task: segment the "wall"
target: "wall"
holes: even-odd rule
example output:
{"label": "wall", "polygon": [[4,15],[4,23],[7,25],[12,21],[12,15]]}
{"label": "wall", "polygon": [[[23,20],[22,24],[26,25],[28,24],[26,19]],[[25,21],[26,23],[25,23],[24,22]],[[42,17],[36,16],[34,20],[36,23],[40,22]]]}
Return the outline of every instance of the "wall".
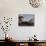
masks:
{"label": "wall", "polygon": [[[7,32],[10,34],[10,37],[12,37],[13,36],[14,39],[16,38],[17,40],[26,40],[29,39],[29,37],[31,37],[35,34],[37,35],[37,37],[39,40],[44,40],[45,39],[45,34],[44,33],[45,33],[45,28],[44,27],[45,27],[45,15],[46,15],[45,11],[46,12],[46,8],[44,8],[45,6],[39,8],[33,8],[30,5],[28,0],[0,0],[0,19],[1,17],[6,16],[6,17],[13,17],[13,22],[12,22],[12,25],[10,31]],[[18,26],[18,14],[25,14],[26,12],[27,14],[34,14],[35,15],[35,26],[34,27],[20,27]],[[2,36],[0,36],[0,39],[4,39]],[[2,35],[2,33],[4,34],[2,31],[0,31],[1,32],[0,35]],[[11,36],[11,35],[13,35]]]}

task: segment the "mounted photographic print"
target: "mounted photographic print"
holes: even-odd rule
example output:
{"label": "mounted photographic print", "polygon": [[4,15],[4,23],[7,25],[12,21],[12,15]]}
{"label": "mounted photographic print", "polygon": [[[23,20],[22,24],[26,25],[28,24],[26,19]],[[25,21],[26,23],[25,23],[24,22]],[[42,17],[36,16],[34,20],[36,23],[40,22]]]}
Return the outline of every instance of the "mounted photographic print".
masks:
{"label": "mounted photographic print", "polygon": [[19,14],[18,19],[18,25],[21,26],[34,26],[34,14]]}

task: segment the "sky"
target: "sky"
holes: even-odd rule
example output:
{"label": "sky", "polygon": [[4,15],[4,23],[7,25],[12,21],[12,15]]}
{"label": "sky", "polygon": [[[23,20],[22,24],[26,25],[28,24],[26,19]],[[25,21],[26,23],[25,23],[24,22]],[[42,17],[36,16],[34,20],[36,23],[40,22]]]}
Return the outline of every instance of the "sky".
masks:
{"label": "sky", "polygon": [[33,18],[34,18],[34,15],[32,14],[23,14],[23,17],[25,17],[21,20],[25,21],[28,21]]}

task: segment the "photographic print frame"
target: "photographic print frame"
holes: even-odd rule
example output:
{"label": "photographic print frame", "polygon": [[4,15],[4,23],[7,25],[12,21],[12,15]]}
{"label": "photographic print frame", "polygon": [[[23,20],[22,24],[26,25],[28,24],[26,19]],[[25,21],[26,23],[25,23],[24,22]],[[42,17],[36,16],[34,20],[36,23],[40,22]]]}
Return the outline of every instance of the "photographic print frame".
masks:
{"label": "photographic print frame", "polygon": [[33,14],[19,14],[18,17],[18,26],[34,26],[35,22],[34,23],[35,19],[35,15]]}

